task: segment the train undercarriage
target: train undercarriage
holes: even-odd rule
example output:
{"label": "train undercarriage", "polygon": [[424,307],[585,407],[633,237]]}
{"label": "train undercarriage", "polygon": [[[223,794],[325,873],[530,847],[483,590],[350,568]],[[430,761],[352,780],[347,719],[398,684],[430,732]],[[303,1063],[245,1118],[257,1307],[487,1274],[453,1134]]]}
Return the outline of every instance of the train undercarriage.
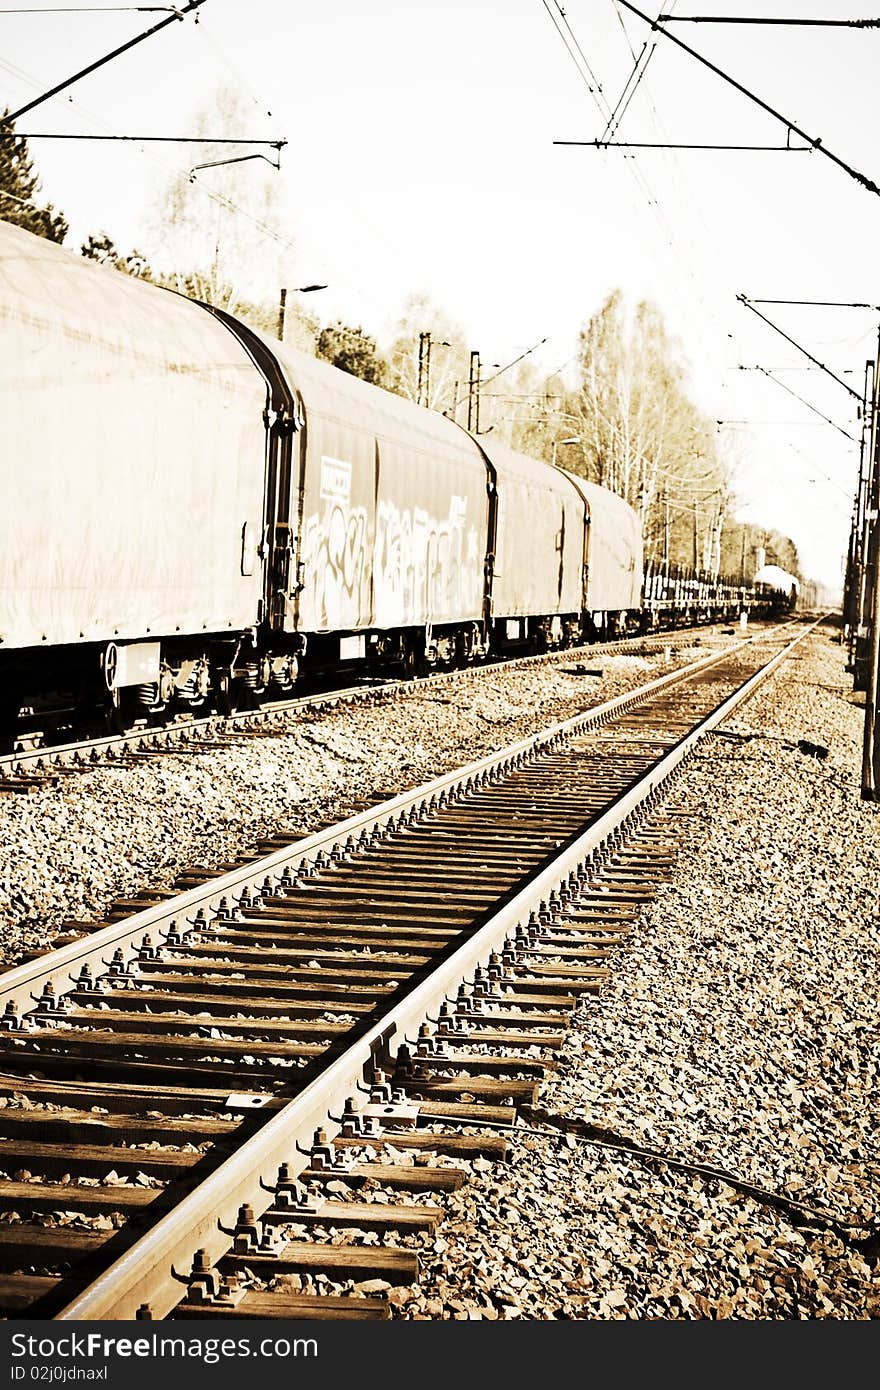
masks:
{"label": "train undercarriage", "polygon": [[495,659],[532,654],[625,636],[737,619],[743,607],[763,616],[773,612],[771,598],[744,601],[729,595],[717,603],[709,596],[687,595],[679,602],[659,598],[639,611],[494,618],[490,621],[374,632],[298,634],[267,640],[259,629],[189,638],[74,645],[0,653],[0,751],[66,740],[82,730],[119,732],[211,712],[229,713],[347,680],[409,678]]}

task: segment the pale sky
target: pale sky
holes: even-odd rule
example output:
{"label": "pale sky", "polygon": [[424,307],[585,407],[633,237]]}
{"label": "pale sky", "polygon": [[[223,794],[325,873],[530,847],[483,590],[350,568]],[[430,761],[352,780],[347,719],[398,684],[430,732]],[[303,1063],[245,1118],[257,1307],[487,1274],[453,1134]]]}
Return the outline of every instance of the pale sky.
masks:
{"label": "pale sky", "polygon": [[[571,361],[580,327],[613,288],[657,302],[692,366],[694,398],[738,442],[740,515],[793,535],[807,574],[831,585],[840,581],[857,468],[857,446],[753,367],[761,364],[845,431],[858,435],[854,400],[736,301],[737,291],[752,297],[880,302],[878,199],[820,153],[597,150],[553,145],[553,141],[598,139],[645,40],[657,47],[616,134],[618,140],[783,145],[787,129],[611,0],[564,0],[564,20],[554,0],[450,0],[434,5],[388,0],[304,4],[296,0],[207,0],[197,14],[171,26],[19,120],[19,131],[178,135],[194,133],[196,117],[226,84],[238,87],[245,98],[246,128],[208,131],[219,136],[287,139],[279,173],[257,159],[241,166],[241,207],[257,209],[267,183],[277,195],[289,244],[260,241],[263,279],[292,284],[328,283],[308,304],[326,322],[339,317],[386,341],[409,293],[425,292],[459,323],[485,362],[506,362],[546,336],[533,361],[547,373]],[[867,177],[880,183],[876,104],[880,30],[678,23],[668,28]],[[172,175],[225,153],[205,146],[33,141],[45,197],[66,213],[73,247],[98,229],[160,261],[154,212]],[[20,6],[0,0],[0,104],[15,108],[164,17],[153,13],[11,13]],[[760,306],[765,313],[858,391],[877,343],[878,311]],[[676,13],[851,18],[869,14],[861,0],[678,0],[663,7]],[[193,245],[193,259],[208,262],[218,207],[205,195],[204,245]],[[552,19],[580,59],[577,67]]]}

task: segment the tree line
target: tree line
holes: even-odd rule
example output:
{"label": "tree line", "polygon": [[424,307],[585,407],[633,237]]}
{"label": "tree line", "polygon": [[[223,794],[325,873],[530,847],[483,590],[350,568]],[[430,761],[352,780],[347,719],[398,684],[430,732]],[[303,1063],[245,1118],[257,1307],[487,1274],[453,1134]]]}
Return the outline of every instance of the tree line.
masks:
{"label": "tree line", "polygon": [[[680,344],[670,335],[658,308],[645,300],[634,304],[617,288],[583,325],[575,358],[557,373],[542,374],[525,358],[514,365],[479,363],[479,429],[520,450],[610,488],[626,499],[641,516],[646,559],[750,580],[761,557],[799,575],[798,551],[790,538],[777,531],[734,520],[736,457],[717,422],[708,418],[690,398],[687,363]],[[360,325],[322,324],[293,297],[284,318],[284,338],[349,372],[465,423],[476,414],[475,362],[463,330],[424,294],[409,298],[385,350]],[[285,284],[284,239],[274,226],[270,193],[255,214],[239,167],[221,172],[220,191],[211,193],[214,203],[213,255],[208,266],[174,271],[156,269],[141,251],[121,252],[106,231],[95,231],[80,247],[82,256],[233,312],[268,334],[278,333],[278,305],[265,284],[245,288],[255,258],[253,237],[230,212],[247,199],[252,226],[282,250],[268,269],[268,286]],[[3,126],[0,118],[0,217],[61,244],[70,230],[62,212],[39,199],[40,185],[26,140]],[[191,177],[179,176],[170,186],[160,213],[162,241],[183,266],[206,214]],[[226,94],[225,116],[234,123],[236,98]],[[265,249],[258,262],[267,267]]]}

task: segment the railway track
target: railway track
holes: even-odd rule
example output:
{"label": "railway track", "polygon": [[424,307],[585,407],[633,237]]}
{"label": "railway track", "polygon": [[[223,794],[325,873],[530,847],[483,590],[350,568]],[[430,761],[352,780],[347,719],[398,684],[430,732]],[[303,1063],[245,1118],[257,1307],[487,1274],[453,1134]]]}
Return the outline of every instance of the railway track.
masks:
{"label": "railway track", "polygon": [[143,893],[108,924],[91,924],[52,951],[0,976],[0,1117],[5,1175],[0,1181],[0,1309],[9,1317],[92,1319],[187,1317],[387,1318],[394,1288],[418,1279],[418,1246],[443,1220],[434,1196],[466,1182],[468,1162],[503,1160],[519,1108],[532,1104],[564,1041],[565,1019],[581,997],[601,988],[634,915],[669,871],[680,813],[661,809],[683,759],[812,628],[785,626],[696,663],[373,809],[206,883],[197,871],[172,895]]}
{"label": "railway track", "polygon": [[[462,678],[474,680],[498,669],[498,660],[466,668],[432,673],[414,681],[401,679],[368,680],[343,688],[318,690],[298,696],[266,703],[255,709],[179,719],[168,724],[154,727],[144,724],[124,733],[94,735],[64,743],[41,743],[0,754],[0,794],[23,794],[102,764],[131,765],[166,754],[197,753],[213,748],[239,745],[247,740],[276,736],[287,731],[291,719],[337,705],[377,704],[402,698],[428,684],[440,686]],[[688,644],[688,640],[699,640],[724,624],[715,624],[710,627],[679,629],[596,644],[589,644],[504,660],[507,669],[614,654],[643,654]]]}

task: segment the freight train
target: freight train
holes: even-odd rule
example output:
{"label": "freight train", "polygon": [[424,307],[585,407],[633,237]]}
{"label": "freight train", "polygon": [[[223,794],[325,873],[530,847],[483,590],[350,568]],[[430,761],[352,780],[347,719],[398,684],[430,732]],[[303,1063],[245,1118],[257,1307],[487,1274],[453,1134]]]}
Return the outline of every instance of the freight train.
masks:
{"label": "freight train", "polygon": [[0,504],[0,728],[12,728],[22,711],[100,709],[121,725],[179,709],[226,708],[269,694],[290,692],[308,671],[446,668],[503,653],[545,649],[660,621],[731,616],[743,606],[768,603],[769,595],[693,575],[644,570],[639,518],[623,499],[602,487],[529,457],[278,342],[218,309],[103,267],[0,221],[0,416],[3,432]]}

